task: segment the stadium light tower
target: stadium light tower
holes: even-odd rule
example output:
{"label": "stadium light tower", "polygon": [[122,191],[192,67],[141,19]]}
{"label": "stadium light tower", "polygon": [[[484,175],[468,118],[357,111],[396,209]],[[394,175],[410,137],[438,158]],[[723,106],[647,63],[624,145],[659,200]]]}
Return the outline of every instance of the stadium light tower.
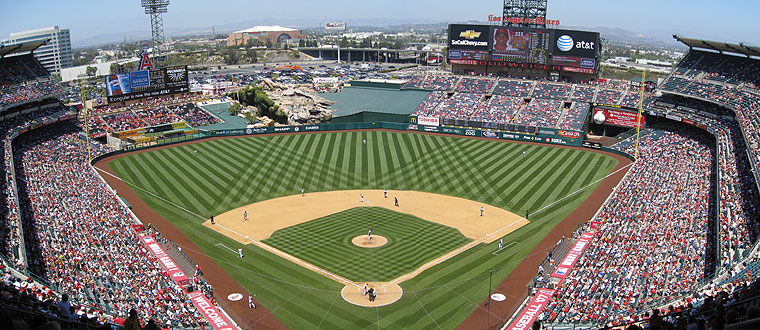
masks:
{"label": "stadium light tower", "polygon": [[[546,16],[547,4],[548,0],[504,0],[504,4],[503,13],[504,17],[531,19],[534,23],[538,17],[543,18],[545,22]],[[536,28],[546,28],[546,24],[511,23],[506,20],[502,20],[504,26],[510,26],[527,27]]]}
{"label": "stadium light tower", "polygon": [[154,50],[154,56],[157,54],[164,41],[164,35],[163,22],[161,14],[168,12],[167,8],[170,2],[169,0],[141,0],[141,5],[145,10],[145,14],[150,15],[152,36],[152,46]]}

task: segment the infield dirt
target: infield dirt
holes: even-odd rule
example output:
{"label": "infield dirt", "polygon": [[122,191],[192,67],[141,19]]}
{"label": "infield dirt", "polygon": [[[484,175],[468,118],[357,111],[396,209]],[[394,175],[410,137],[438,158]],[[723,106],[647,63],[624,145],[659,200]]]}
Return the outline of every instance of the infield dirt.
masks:
{"label": "infield dirt", "polygon": [[[243,244],[248,244],[253,240],[260,241],[270,237],[276,230],[296,225],[356,207],[382,207],[398,212],[410,214],[425,220],[458,229],[465,237],[475,240],[482,239],[481,242],[489,243],[525,225],[529,222],[521,217],[504,209],[462,198],[430,193],[413,191],[388,191],[388,198],[384,198],[383,190],[345,190],[337,191],[306,193],[304,197],[299,194],[266,200],[231,210],[215,217],[215,226],[206,221],[204,225]],[[484,208],[484,216],[480,215],[480,207]],[[399,202],[399,207],[394,206],[396,197]],[[244,220],[244,212],[248,215],[248,220]],[[363,203],[360,196],[364,197]]]}

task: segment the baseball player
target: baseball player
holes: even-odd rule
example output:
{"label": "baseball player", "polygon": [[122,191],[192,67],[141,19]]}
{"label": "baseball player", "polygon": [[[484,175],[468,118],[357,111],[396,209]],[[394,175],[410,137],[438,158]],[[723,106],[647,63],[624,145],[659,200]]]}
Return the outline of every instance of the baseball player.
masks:
{"label": "baseball player", "polygon": [[484,214],[484,207],[481,206],[480,211],[480,216],[482,217]]}
{"label": "baseball player", "polygon": [[387,198],[387,189],[385,189],[384,192],[384,198]]}
{"label": "baseball player", "polygon": [[363,194],[360,194],[360,202],[362,202],[363,204],[364,200]]}
{"label": "baseball player", "polygon": [[302,198],[305,194],[305,190],[302,186],[300,191],[301,191]]}
{"label": "baseball player", "polygon": [[371,241],[371,239],[372,229],[369,229],[368,236],[368,240]]}
{"label": "baseball player", "polygon": [[252,295],[250,293],[248,299],[249,309],[255,309],[256,307],[253,301]]}
{"label": "baseball player", "polygon": [[214,217],[212,214],[210,217],[210,221],[213,226],[215,224]]}
{"label": "baseball player", "polygon": [[244,212],[244,220],[246,221],[250,220],[248,218],[247,211],[246,209]]}
{"label": "baseball player", "polygon": [[362,141],[365,146],[366,144],[366,139],[363,139]]}
{"label": "baseball player", "polygon": [[503,247],[503,240],[504,239],[500,238],[498,248],[498,250],[501,250]]}
{"label": "baseball player", "polygon": [[362,288],[363,290],[363,295],[365,295],[366,297],[367,293],[367,289],[368,283],[365,283]]}
{"label": "baseball player", "polygon": [[525,158],[526,154],[526,152],[524,151],[522,151],[522,155],[523,159]]}
{"label": "baseball player", "polygon": [[528,217],[529,219],[529,210],[526,209],[525,217],[527,221]]}
{"label": "baseball player", "polygon": [[243,252],[242,248],[239,248],[238,250],[238,254],[240,259],[244,258]]}
{"label": "baseball player", "polygon": [[394,198],[394,202],[396,207],[399,207],[399,203],[397,198],[395,196]]}
{"label": "baseball player", "polygon": [[195,150],[194,151],[195,156],[197,156],[198,152],[199,151]]}

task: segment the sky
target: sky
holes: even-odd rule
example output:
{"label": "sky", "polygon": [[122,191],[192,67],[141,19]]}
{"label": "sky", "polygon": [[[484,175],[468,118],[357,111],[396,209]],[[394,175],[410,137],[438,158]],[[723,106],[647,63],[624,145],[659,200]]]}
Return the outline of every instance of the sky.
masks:
{"label": "sky", "polygon": [[[330,1],[296,0],[261,1],[253,0],[225,0],[221,1],[175,0],[168,7],[169,12],[163,16],[165,29],[203,27],[263,19],[320,19],[324,20],[381,19],[404,20],[410,22],[445,22],[486,21],[488,15],[501,15],[503,0],[421,0],[416,1],[400,0],[367,1],[345,0]],[[714,0],[652,0],[630,1],[602,0],[549,0],[547,18],[561,21],[562,25],[572,26],[621,28],[626,30],[655,34],[668,38],[674,33],[687,37],[760,45],[760,28],[754,25],[760,6],[760,1]],[[144,13],[139,0],[114,1],[70,0],[0,0],[0,39],[7,38],[11,32],[54,26],[70,29],[73,46],[80,40],[106,33],[119,33],[150,30],[149,16]]]}

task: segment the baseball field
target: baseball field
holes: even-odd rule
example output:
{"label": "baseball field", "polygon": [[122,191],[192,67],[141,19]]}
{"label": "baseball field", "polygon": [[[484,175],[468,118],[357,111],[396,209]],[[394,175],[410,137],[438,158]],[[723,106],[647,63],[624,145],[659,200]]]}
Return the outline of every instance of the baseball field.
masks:
{"label": "baseball field", "polygon": [[[482,302],[538,244],[562,220],[575,211],[619,161],[607,155],[576,149],[434,135],[373,130],[365,131],[279,135],[217,139],[128,155],[108,161],[107,166],[159,216],[167,220],[193,243],[184,245],[183,251],[208,256],[246,292],[256,293],[256,301],[263,306],[249,312],[234,303],[220,301],[223,307],[230,306],[244,328],[276,328],[268,321],[272,315],[290,329],[452,329],[477,309],[486,310]],[[396,302],[379,307],[361,307],[344,300],[340,292],[346,284],[275,253],[269,247],[309,264],[354,282],[391,280],[429,263],[429,267],[398,282],[404,293]],[[498,236],[488,239],[467,227],[502,228],[522,217],[530,209],[530,217],[515,228],[503,232],[503,250],[498,250]],[[396,209],[381,197],[385,188],[391,197],[418,192],[429,196]],[[370,230],[388,240],[384,245],[370,250],[351,241]],[[350,203],[332,211],[335,203],[349,203],[343,200],[313,201],[327,192],[351,190]],[[276,204],[280,199],[302,204],[322,216],[295,221],[298,207],[286,203]],[[228,286],[208,276],[221,301],[229,292]],[[209,215],[226,215],[215,228],[208,223]],[[501,293],[512,298],[525,288],[501,289]],[[236,210],[251,208],[246,222]],[[450,196],[472,203],[454,206]],[[480,221],[479,206],[485,206],[485,219]],[[505,322],[504,316],[486,311],[490,316]],[[237,249],[242,247],[245,257],[239,259]],[[279,229],[274,223],[293,223]],[[440,260],[452,250],[465,248]]]}

